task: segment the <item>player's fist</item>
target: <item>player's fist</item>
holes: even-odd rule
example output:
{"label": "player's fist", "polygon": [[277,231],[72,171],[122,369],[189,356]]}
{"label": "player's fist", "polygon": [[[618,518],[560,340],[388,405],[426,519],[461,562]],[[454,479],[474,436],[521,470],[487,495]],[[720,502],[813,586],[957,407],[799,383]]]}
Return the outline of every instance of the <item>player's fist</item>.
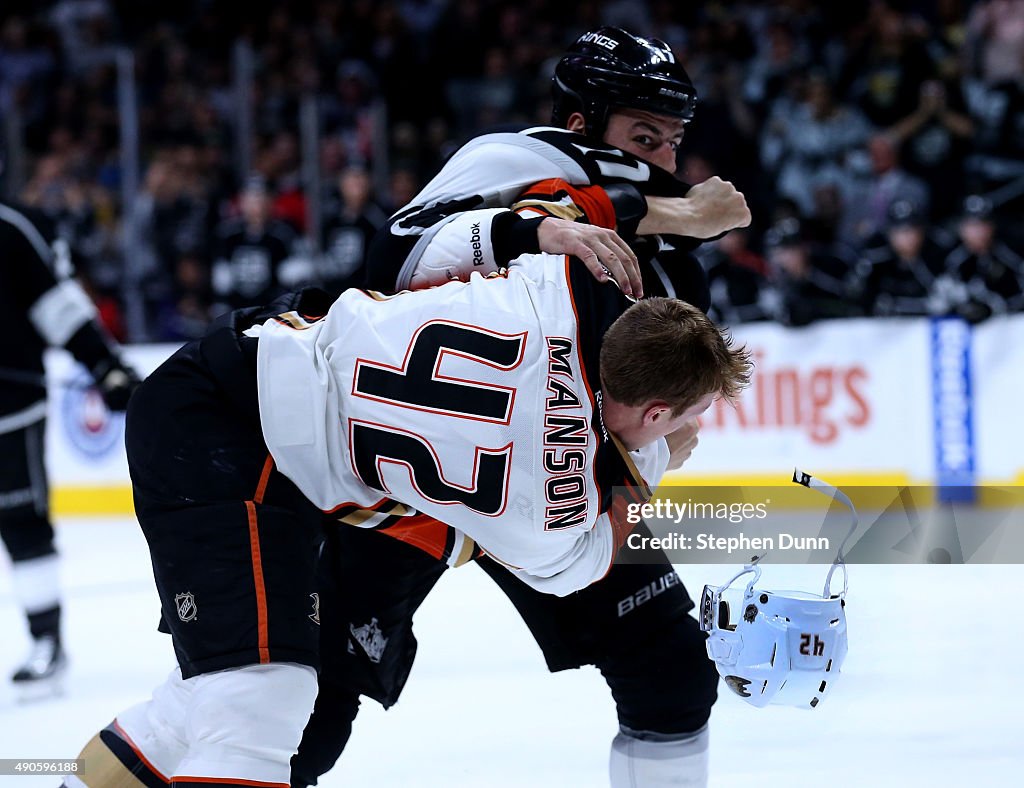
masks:
{"label": "player's fist", "polygon": [[671,234],[697,238],[712,238],[734,228],[748,226],[751,221],[751,214],[744,197],[732,183],[713,175],[710,179],[691,188],[684,198],[647,197],[648,210],[638,229],[639,234]]}
{"label": "player's fist", "polygon": [[691,188],[686,199],[693,201],[694,216],[691,220],[694,231],[688,234],[692,237],[709,238],[735,228],[749,226],[752,217],[744,196],[731,182],[723,180],[716,175]]}
{"label": "player's fist", "polygon": [[696,418],[688,421],[676,431],[666,436],[666,440],[670,451],[668,470],[675,470],[679,468],[688,460],[699,441],[698,435],[699,429],[699,424]]}

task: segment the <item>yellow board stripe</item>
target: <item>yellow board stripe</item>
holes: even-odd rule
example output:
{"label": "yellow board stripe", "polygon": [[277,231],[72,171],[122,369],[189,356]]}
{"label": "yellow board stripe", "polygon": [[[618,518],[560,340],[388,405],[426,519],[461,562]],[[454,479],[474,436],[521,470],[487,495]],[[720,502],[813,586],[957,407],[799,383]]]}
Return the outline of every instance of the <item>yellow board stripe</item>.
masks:
{"label": "yellow board stripe", "polygon": [[[131,486],[127,485],[61,485],[51,491],[51,510],[55,516],[85,515],[130,516],[134,514]],[[799,493],[800,489],[792,484],[785,474],[709,475],[671,473],[664,478],[661,486],[710,487],[776,487],[791,488]],[[927,486],[928,482],[912,482],[905,473],[890,472],[886,473],[821,473],[816,475],[840,488],[855,487],[886,487],[914,485]],[[982,507],[1006,505],[1008,493],[1014,505],[1024,502],[1024,472],[1020,472],[1013,481],[1001,483],[983,482],[980,486],[978,503]]]}
{"label": "yellow board stripe", "polygon": [[114,485],[106,486],[88,485],[58,486],[51,491],[50,503],[52,512],[55,516],[84,515],[130,516],[134,514],[132,491],[130,485]]}

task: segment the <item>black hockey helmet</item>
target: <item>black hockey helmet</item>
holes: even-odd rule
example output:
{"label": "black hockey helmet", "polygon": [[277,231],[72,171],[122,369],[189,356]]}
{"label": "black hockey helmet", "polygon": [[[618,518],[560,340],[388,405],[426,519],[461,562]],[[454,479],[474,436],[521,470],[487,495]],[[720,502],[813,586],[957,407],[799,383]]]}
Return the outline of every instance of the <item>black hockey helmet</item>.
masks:
{"label": "black hockey helmet", "polygon": [[697,96],[693,84],[668,45],[659,39],[639,37],[619,28],[606,26],[580,36],[557,64],[552,82],[553,104],[552,123],[564,128],[572,112],[580,112],[586,120],[586,133],[590,136],[602,136],[612,107],[628,107],[679,118],[685,121],[692,119]]}

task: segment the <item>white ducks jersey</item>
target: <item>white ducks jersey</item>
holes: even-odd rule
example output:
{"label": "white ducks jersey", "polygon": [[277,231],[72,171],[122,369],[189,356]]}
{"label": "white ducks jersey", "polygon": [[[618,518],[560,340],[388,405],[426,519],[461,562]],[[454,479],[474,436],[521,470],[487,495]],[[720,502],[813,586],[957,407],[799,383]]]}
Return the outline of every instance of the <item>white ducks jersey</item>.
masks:
{"label": "white ducks jersey", "polygon": [[421,513],[451,525],[531,585],[562,596],[601,578],[610,566],[618,541],[609,517],[613,485],[636,489],[638,498],[649,495],[644,479],[656,484],[668,461],[665,441],[628,454],[604,429],[600,413],[598,355],[602,333],[630,304],[612,284],[598,284],[580,263],[561,256],[527,255],[502,275],[391,296],[360,290],[347,290],[321,319],[310,319],[291,312],[266,322],[260,329],[257,359],[260,413],[264,437],[279,469],[323,511],[358,510],[367,514],[360,525],[377,527]]}

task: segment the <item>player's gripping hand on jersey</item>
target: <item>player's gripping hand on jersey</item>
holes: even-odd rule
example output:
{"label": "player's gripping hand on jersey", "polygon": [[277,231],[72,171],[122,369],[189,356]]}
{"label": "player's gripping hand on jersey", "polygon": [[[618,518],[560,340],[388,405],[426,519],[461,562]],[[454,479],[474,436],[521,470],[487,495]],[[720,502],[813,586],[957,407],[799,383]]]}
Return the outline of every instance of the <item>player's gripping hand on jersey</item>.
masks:
{"label": "player's gripping hand on jersey", "polygon": [[[626,295],[640,298],[643,294],[639,262],[635,253],[612,227],[562,218],[542,209],[534,202],[531,215],[542,214],[541,220],[536,223],[536,250],[554,255],[567,255],[579,258],[599,282],[614,280]],[[488,273],[511,262],[509,254],[493,260],[489,268],[477,268],[480,264],[475,255],[459,254],[471,248],[472,243],[480,244],[481,235],[475,233],[480,224],[470,212],[438,231],[428,254],[422,255],[418,265],[410,277],[409,290],[441,285],[451,280],[467,281],[472,272]]]}
{"label": "player's gripping hand on jersey", "polygon": [[615,230],[556,217],[547,217],[539,224],[537,235],[541,251],[557,255],[565,254],[579,258],[598,281],[605,282],[610,278],[619,284],[624,293],[638,298],[643,296],[642,280],[637,256]]}

